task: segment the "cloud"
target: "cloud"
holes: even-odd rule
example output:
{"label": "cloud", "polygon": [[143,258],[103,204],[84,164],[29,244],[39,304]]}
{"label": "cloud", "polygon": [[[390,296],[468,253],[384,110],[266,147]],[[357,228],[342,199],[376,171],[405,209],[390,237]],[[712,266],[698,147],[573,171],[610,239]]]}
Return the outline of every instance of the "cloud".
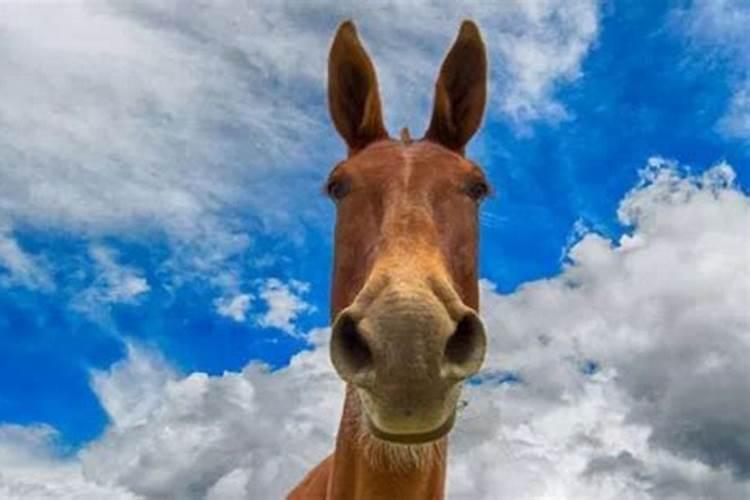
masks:
{"label": "cloud", "polygon": [[101,316],[110,306],[118,304],[137,304],[143,295],[150,291],[150,286],[140,271],[132,267],[117,263],[117,253],[113,250],[101,245],[90,245],[89,250],[89,256],[93,262],[93,272],[94,276],[92,282],[72,299],[71,304],[73,308],[95,318]]}
{"label": "cloud", "polygon": [[[163,360],[139,349],[131,349],[128,359],[114,366],[108,374],[99,374],[95,388],[114,423],[102,438],[82,452],[81,459],[86,475],[96,481],[122,485],[130,491],[148,498],[281,498],[286,487],[303,475],[307,466],[326,453],[337,423],[331,417],[341,410],[343,386],[330,367],[324,341],[329,334],[325,329],[310,333],[314,349],[297,354],[286,368],[271,373],[264,365],[251,363],[241,372],[212,377],[198,372],[179,378],[164,375],[171,372]],[[148,401],[137,412],[141,417],[133,421],[129,415],[129,407],[119,402],[132,400]]]}
{"label": "cloud", "polygon": [[[23,493],[45,491],[49,498],[70,499],[90,490],[108,498],[180,498],[185,499],[282,498],[288,486],[302,476],[309,465],[327,452],[337,423],[331,417],[339,412],[343,403],[343,385],[330,367],[325,346],[328,330],[313,330],[309,336],[314,349],[297,354],[287,368],[272,372],[264,365],[251,363],[241,372],[212,377],[202,373],[181,376],[158,354],[142,346],[130,344],[126,359],[93,376],[92,385],[111,421],[106,434],[71,459],[55,457],[54,431],[48,428],[0,426],[0,466],[0,493],[6,494],[3,498],[29,498]],[[55,473],[62,487],[46,487],[44,481]],[[27,456],[45,456],[32,462]]]}
{"label": "cloud", "polygon": [[730,136],[744,138],[750,138],[750,79],[737,86],[730,102],[728,111],[718,124],[720,129]]}
{"label": "cloud", "polygon": [[56,432],[47,426],[30,426],[0,425],[0,497],[7,500],[74,500],[98,500],[102,498],[111,498],[115,500],[138,500],[137,496],[117,487],[102,487],[87,479],[83,473],[80,461],[74,458],[64,458],[55,450]]}
{"label": "cloud", "polygon": [[148,424],[152,410],[159,404],[165,386],[179,379],[181,375],[167,363],[159,353],[136,344],[130,343],[127,347],[126,361],[120,361],[105,371],[97,370],[92,373],[91,385],[108,415],[113,427],[120,428],[132,428]]}
{"label": "cloud", "polygon": [[750,5],[742,0],[714,0],[695,2],[688,7],[675,9],[672,14],[672,19],[694,46],[697,56],[711,65],[726,65],[732,92],[726,111],[717,124],[718,130],[728,136],[750,141],[750,48],[746,41],[746,27],[750,22]]}
{"label": "cloud", "polygon": [[[750,442],[742,437],[750,435],[750,386],[744,361],[750,354],[750,317],[744,305],[750,295],[750,263],[749,246],[750,199],[733,186],[734,172],[728,164],[718,164],[699,176],[688,176],[677,163],[653,157],[642,171],[642,183],[624,198],[618,212],[621,222],[634,228],[615,243],[591,232],[569,251],[570,263],[560,276],[527,284],[514,294],[501,296],[485,283],[482,306],[493,337],[488,366],[515,373],[521,384],[471,388],[469,409],[476,398],[482,433],[491,430],[496,437],[479,452],[471,447],[471,469],[454,485],[471,498],[489,498],[492,491],[516,488],[517,498],[745,498],[749,490]],[[498,473],[497,450],[504,448],[515,456]],[[459,436],[481,435],[469,424]],[[531,481],[543,471],[548,481]],[[486,391],[494,391],[497,397],[488,399]],[[523,489],[533,483],[536,489]]]}
{"label": "cloud", "polygon": [[[53,4],[1,3],[3,49],[0,58],[4,71],[0,91],[5,96],[0,105],[0,179],[0,217],[41,229],[60,229],[87,237],[109,235],[142,237],[165,232],[175,251],[190,254],[179,262],[199,267],[226,258],[245,246],[247,223],[262,225],[271,220],[282,223],[284,214],[270,189],[269,172],[278,180],[300,163],[303,147],[298,138],[305,130],[319,130],[323,124],[298,102],[292,105],[272,82],[270,62],[258,66],[231,43],[224,47],[194,38],[168,21],[130,12],[124,4],[76,1]],[[252,15],[237,10],[215,13],[221,22],[228,22],[239,13],[252,31]],[[249,214],[255,214],[252,222],[241,222]]]}
{"label": "cloud", "polygon": [[[304,300],[301,296],[310,292],[310,284],[292,279],[285,283],[277,278],[267,278],[254,281],[256,289],[254,294],[246,293],[239,293],[223,296],[214,300],[216,311],[220,316],[228,317],[237,322],[243,322],[251,316],[255,324],[263,328],[274,328],[291,335],[299,335],[295,323],[300,315],[315,312],[315,307]],[[224,286],[235,286],[235,280],[230,276]]]}
{"label": "cloud", "polygon": [[237,322],[245,322],[247,312],[253,299],[253,296],[249,294],[239,294],[232,297],[223,297],[217,298],[214,302],[218,314],[232,319]]}
{"label": "cloud", "polygon": [[425,3],[417,10],[411,2],[357,4],[350,2],[250,2],[239,0],[209,6],[201,2],[76,2],[29,4],[20,2],[0,3],[3,78],[0,82],[0,128],[0,216],[39,228],[60,228],[87,236],[166,233],[178,251],[186,241],[200,255],[198,265],[230,256],[247,246],[247,230],[292,230],[300,220],[315,218],[320,206],[291,197],[290,192],[312,194],[342,147],[328,122],[324,90],[327,50],[336,24],[346,17],[355,17],[379,67],[390,124],[397,129],[407,122],[421,129],[428,118],[433,83],[440,60],[456,32],[461,17],[474,17],[482,24],[491,50],[496,100],[490,112],[519,123],[560,118],[565,110],[554,99],[555,86],[578,77],[581,61],[597,33],[598,6],[593,0],[515,1],[496,5],[469,3],[460,6]]}
{"label": "cloud", "polygon": [[267,307],[266,311],[257,317],[257,324],[263,327],[271,327],[279,329],[289,334],[297,334],[294,322],[300,314],[314,311],[314,307],[299,296],[309,291],[309,284],[295,280],[291,280],[286,284],[275,278],[269,278],[263,283],[258,294],[265,303]]}
{"label": "cloud", "polygon": [[[750,198],[734,187],[734,170],[723,162],[695,176],[674,161],[653,157],[642,171],[640,183],[622,201],[617,215],[630,231],[615,242],[589,232],[569,249],[567,266],[559,276],[529,283],[510,295],[498,295],[492,283],[482,281],[482,308],[491,340],[484,376],[464,390],[465,405],[451,439],[448,483],[449,499],[487,499],[745,499],[750,491],[750,387],[745,364],[750,355],[748,300]],[[311,349],[295,355],[288,366],[275,372],[253,361],[239,373],[181,375],[158,354],[142,346],[130,345],[126,359],[92,376],[92,385],[111,421],[105,433],[73,457],[55,456],[54,431],[46,427],[0,426],[0,492],[13,499],[38,490],[56,498],[78,498],[78,492],[95,491],[116,498],[181,498],[192,499],[279,498],[332,449],[344,389],[328,360],[327,329],[310,332]],[[279,281],[270,288],[283,289]]]}
{"label": "cloud", "polygon": [[[276,252],[261,256],[258,242],[269,235],[299,244],[328,219],[320,215],[330,208],[318,189],[326,173],[345,152],[327,117],[325,90],[327,51],[338,22],[353,17],[377,63],[389,127],[395,131],[408,124],[418,135],[429,118],[435,75],[463,17],[473,17],[481,24],[490,50],[493,88],[488,117],[509,121],[519,132],[539,121],[558,121],[567,114],[555,97],[556,88],[579,77],[581,63],[598,32],[598,3],[593,0],[541,0],[504,2],[501,6],[468,2],[448,5],[425,3],[415,10],[413,2],[368,3],[321,1],[317,3],[232,0],[213,5],[192,1],[178,3],[147,0],[131,2],[75,0],[45,3],[0,2],[0,65],[4,70],[0,85],[0,219],[29,233],[65,235],[87,245],[106,240],[111,247],[122,242],[159,249],[156,276],[171,291],[190,282],[204,282],[225,301],[238,294],[250,261],[283,259]],[[68,268],[65,257],[46,243],[35,256],[24,251],[24,240],[0,230],[0,278],[3,286],[54,287],[48,268]],[[292,333],[287,319],[296,314],[271,307],[260,323]],[[218,312],[242,322],[246,305],[241,297],[233,306],[217,303]],[[92,311],[91,303],[105,304],[98,288],[82,293],[74,306]]]}
{"label": "cloud", "polygon": [[102,246],[93,246],[88,250],[95,263],[98,273],[94,287],[98,289],[99,300],[110,303],[132,303],[142,294],[148,292],[150,288],[146,279],[142,277],[138,271],[131,267],[118,264],[115,259],[114,251]]}
{"label": "cloud", "polygon": [[54,288],[54,281],[50,274],[47,264],[40,257],[31,255],[25,251],[14,237],[9,227],[4,226],[0,217],[0,287],[6,287],[21,285],[29,288],[49,291]]}

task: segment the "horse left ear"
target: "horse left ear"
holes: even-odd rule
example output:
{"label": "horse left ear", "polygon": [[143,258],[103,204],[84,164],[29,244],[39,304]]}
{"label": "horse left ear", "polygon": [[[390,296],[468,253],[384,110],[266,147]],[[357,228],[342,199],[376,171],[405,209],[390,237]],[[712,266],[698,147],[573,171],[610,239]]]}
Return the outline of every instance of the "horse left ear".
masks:
{"label": "horse left ear", "polygon": [[444,60],[435,87],[435,97],[432,117],[425,138],[431,140],[463,155],[465,146],[478,129],[485,109],[487,89],[487,58],[484,44],[478,28],[474,22],[466,20],[462,23],[457,39]]}
{"label": "horse left ear", "polygon": [[336,129],[348,145],[350,154],[362,149],[371,143],[389,137],[383,122],[382,110],[375,69],[369,56],[360,42],[353,22],[345,21],[338,29],[330,50],[328,74],[328,88],[329,110]]}

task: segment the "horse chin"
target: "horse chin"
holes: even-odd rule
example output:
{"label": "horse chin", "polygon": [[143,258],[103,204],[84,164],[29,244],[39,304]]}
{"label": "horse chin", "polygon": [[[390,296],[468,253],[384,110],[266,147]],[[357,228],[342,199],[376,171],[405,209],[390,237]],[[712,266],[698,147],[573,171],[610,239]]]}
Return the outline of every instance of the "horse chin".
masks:
{"label": "horse chin", "polygon": [[365,410],[361,420],[360,429],[358,433],[358,442],[365,458],[371,466],[377,469],[402,473],[417,470],[426,470],[434,464],[445,459],[445,448],[442,439],[451,429],[455,420],[455,412],[451,413],[444,423],[435,428],[424,432],[410,433],[398,433],[385,431],[374,423]]}
{"label": "horse chin", "polygon": [[432,429],[416,433],[403,433],[391,432],[384,430],[376,425],[368,415],[366,419],[367,428],[371,435],[381,441],[394,444],[407,445],[418,445],[431,443],[439,440],[450,432],[455,422],[455,411],[453,411],[445,421],[440,425]]}

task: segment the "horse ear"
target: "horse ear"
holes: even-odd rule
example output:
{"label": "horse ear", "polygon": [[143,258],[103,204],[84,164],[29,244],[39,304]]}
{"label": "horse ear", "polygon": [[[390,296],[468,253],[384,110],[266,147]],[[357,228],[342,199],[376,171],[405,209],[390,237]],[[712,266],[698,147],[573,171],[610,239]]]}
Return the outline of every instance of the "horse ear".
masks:
{"label": "horse ear", "polygon": [[479,127],[486,103],[487,85],[487,58],[484,44],[478,28],[474,22],[466,20],[462,23],[458,36],[443,63],[435,87],[435,97],[432,117],[425,138],[441,144],[450,149],[463,154],[465,146]]}
{"label": "horse ear", "polygon": [[330,51],[328,66],[328,91],[329,109],[334,125],[349,147],[350,153],[365,147],[370,143],[389,136],[384,125],[375,69],[367,53],[360,42],[354,24],[348,20],[339,26]]}

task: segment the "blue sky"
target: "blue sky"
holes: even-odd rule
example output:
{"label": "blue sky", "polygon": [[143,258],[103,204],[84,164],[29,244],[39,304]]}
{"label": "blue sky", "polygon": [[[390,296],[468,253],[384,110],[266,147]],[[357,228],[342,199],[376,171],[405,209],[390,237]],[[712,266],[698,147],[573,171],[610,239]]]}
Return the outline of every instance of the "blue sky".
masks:
{"label": "blue sky", "polygon": [[[91,379],[128,360],[129,345],[150,352],[182,378],[196,371],[215,377],[241,370],[254,359],[282,369],[298,351],[317,349],[308,332],[328,325],[333,206],[320,194],[321,183],[345,150],[327,120],[323,71],[328,40],[340,20],[352,15],[380,73],[390,132],[407,123],[418,137],[427,118],[434,76],[463,13],[391,4],[368,8],[329,5],[279,8],[271,14],[250,2],[239,15],[235,6],[175,8],[149,3],[22,6],[13,2],[0,7],[0,38],[8,42],[0,55],[5,83],[0,82],[0,300],[0,426],[54,429],[54,448],[70,458],[94,446],[114,421]],[[617,213],[628,193],[660,182],[643,181],[642,169],[651,163],[699,186],[700,175],[723,161],[737,175],[730,190],[743,197],[750,185],[749,53],[739,28],[750,13],[744,2],[581,2],[466,8],[466,16],[477,16],[491,55],[493,96],[481,131],[468,152],[484,168],[498,193],[482,207],[480,275],[511,302],[530,283],[557,277],[577,257],[569,251],[588,236],[614,242],[633,231]],[[726,479],[734,491],[747,492],[748,443],[724,462],[718,450],[707,463],[743,472]],[[389,26],[388,19],[416,9],[415,21]],[[523,366],[509,360],[494,368],[523,374]],[[45,17],[56,18],[56,26],[37,39]],[[421,16],[440,27],[415,29]],[[674,180],[673,192],[691,188]]]}

